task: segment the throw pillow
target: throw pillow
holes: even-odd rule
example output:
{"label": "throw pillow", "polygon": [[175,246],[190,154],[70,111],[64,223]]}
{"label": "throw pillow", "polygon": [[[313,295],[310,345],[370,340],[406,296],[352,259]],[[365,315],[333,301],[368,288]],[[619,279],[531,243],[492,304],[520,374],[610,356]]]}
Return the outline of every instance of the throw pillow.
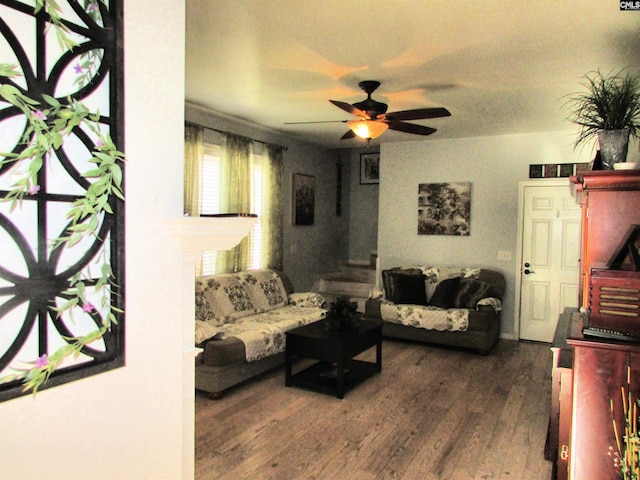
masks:
{"label": "throw pillow", "polygon": [[243,285],[255,310],[255,313],[259,313],[282,307],[286,305],[287,293],[279,275],[271,270],[263,270],[257,269],[247,271],[240,274],[243,281]]}
{"label": "throw pillow", "polygon": [[491,285],[485,282],[469,278],[461,280],[460,285],[455,297],[454,306],[457,308],[462,308],[475,309],[477,302],[483,298],[487,297]]}
{"label": "throw pillow", "polygon": [[419,269],[398,267],[393,268],[382,271],[382,275],[383,285],[385,293],[385,298],[392,301],[395,296],[395,276],[398,272],[403,275],[422,275],[422,273]]}
{"label": "throw pillow", "polygon": [[460,283],[460,277],[455,277],[441,281],[436,288],[428,304],[438,307],[447,309],[453,307],[455,302],[456,294],[458,291]]}
{"label": "throw pillow", "polygon": [[326,302],[323,296],[317,293],[311,292],[301,292],[299,293],[293,293],[289,294],[288,299],[289,304],[292,305],[302,307],[310,307],[323,308]]}
{"label": "throw pillow", "polygon": [[195,320],[195,345],[200,344],[209,339],[213,338],[221,333],[220,328],[210,322]]}
{"label": "throw pillow", "polygon": [[426,291],[425,286],[425,276],[422,274],[405,274],[401,272],[396,272],[394,275],[394,296],[392,301],[397,304],[427,305]]}

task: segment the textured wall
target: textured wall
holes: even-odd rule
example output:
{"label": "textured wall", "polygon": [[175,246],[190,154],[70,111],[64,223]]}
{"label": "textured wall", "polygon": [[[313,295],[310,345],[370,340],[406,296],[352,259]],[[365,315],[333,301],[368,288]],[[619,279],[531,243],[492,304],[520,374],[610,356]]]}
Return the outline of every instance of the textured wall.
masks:
{"label": "textured wall", "polygon": [[380,151],[378,147],[371,147],[371,149],[363,148],[353,149],[348,152],[351,166],[350,189],[349,260],[369,260],[370,252],[377,249],[378,223],[378,206],[379,184],[360,184],[360,154]]}

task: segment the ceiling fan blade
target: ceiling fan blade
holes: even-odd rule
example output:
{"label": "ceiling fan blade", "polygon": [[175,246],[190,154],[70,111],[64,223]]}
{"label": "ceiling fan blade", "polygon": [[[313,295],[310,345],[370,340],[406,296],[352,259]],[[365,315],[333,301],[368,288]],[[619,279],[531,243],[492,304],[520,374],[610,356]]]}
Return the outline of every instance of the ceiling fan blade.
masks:
{"label": "ceiling fan blade", "polygon": [[388,122],[389,126],[389,129],[403,132],[412,134],[423,135],[428,135],[432,134],[438,130],[430,127],[407,123],[394,121],[395,122]]}
{"label": "ceiling fan blade", "polygon": [[295,122],[286,122],[283,124],[287,125],[291,125],[312,124],[333,123],[345,123],[348,121],[346,120],[335,120],[331,121],[315,121]]}
{"label": "ceiling fan blade", "polygon": [[366,119],[370,119],[369,115],[365,112],[357,108],[352,105],[345,102],[338,101],[332,100],[328,100],[333,104],[339,108],[355,116],[360,117]]}
{"label": "ceiling fan blade", "polygon": [[350,139],[355,137],[356,136],[355,134],[352,130],[348,130],[341,138],[341,140]]}
{"label": "ceiling fan blade", "polygon": [[452,115],[446,108],[439,107],[435,108],[425,108],[392,112],[385,115],[386,119],[391,121],[406,120],[413,120],[435,118],[450,116]]}

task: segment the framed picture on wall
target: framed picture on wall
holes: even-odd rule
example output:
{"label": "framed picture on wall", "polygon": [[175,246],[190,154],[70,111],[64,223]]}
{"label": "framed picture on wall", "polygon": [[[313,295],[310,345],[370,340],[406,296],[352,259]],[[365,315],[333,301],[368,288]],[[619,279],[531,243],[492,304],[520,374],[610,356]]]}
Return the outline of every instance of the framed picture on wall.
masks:
{"label": "framed picture on wall", "polygon": [[379,184],[380,155],[378,151],[377,153],[365,153],[360,155],[360,184]]}
{"label": "framed picture on wall", "polygon": [[450,182],[448,183],[418,184],[418,235],[451,235],[470,236],[470,216],[471,182]]}
{"label": "framed picture on wall", "polygon": [[292,186],[293,198],[293,225],[301,226],[304,225],[314,225],[315,193],[315,177],[302,174],[293,174],[293,182]]}

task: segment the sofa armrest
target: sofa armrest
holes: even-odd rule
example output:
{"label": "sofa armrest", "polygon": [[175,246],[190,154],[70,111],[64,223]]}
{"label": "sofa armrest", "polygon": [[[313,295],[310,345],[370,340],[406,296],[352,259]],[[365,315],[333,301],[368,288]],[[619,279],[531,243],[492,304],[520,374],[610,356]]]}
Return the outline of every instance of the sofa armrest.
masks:
{"label": "sofa armrest", "polygon": [[381,311],[381,305],[383,300],[380,297],[375,299],[368,299],[365,304],[365,317],[368,319],[375,319],[382,320]]}
{"label": "sofa armrest", "polygon": [[296,293],[292,293],[288,295],[288,303],[292,305],[303,307],[313,307],[324,308],[326,305],[326,300],[321,294],[313,292],[300,292]]}
{"label": "sofa armrest", "polygon": [[487,311],[498,312],[502,310],[502,305],[500,300],[494,297],[487,297],[479,300],[476,305],[476,310],[481,311]]}

